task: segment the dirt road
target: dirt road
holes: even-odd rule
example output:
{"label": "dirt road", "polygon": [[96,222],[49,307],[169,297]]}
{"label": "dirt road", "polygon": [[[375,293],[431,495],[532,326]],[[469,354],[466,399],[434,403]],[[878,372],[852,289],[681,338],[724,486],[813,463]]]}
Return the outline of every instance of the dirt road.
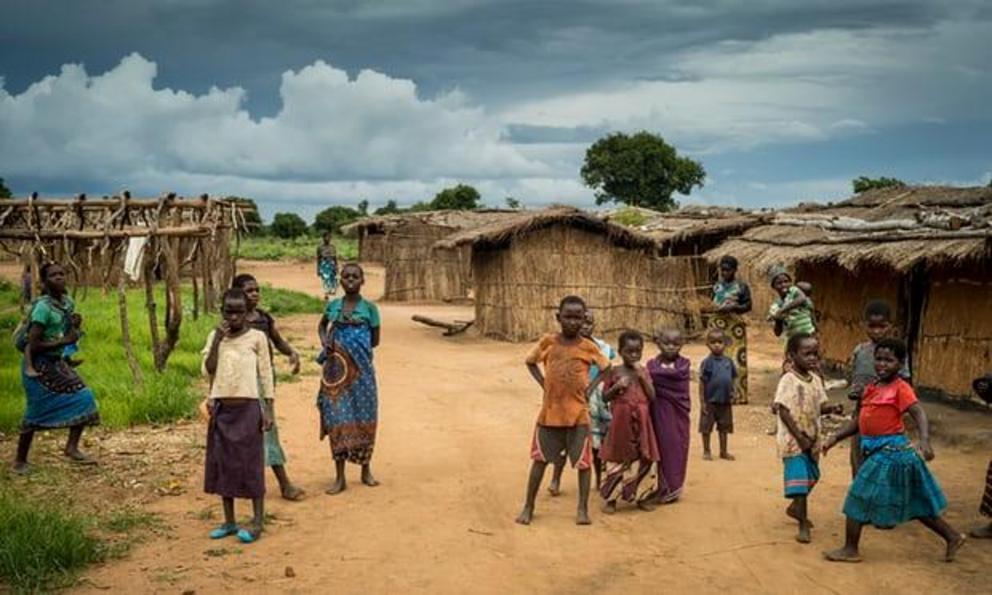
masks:
{"label": "dirt road", "polygon": [[[291,476],[310,493],[304,502],[292,503],[276,498],[271,474],[268,511],[275,516],[261,542],[243,547],[235,541],[212,542],[205,536],[217,521],[203,518],[208,510],[219,514],[219,502],[201,493],[202,469],[192,466],[185,495],[160,499],[153,507],[172,528],[167,537],[139,546],[127,559],[92,570],[81,590],[95,592],[108,588],[130,592],[322,592],[345,593],[426,592],[532,593],[537,592],[731,592],[768,593],[978,592],[992,560],[992,543],[970,542],[953,565],[941,562],[943,543],[920,527],[905,526],[889,532],[867,531],[863,543],[865,562],[857,566],[830,565],[822,560],[820,550],[838,545],[843,524],[840,510],[848,479],[847,452],[840,450],[824,462],[824,479],[812,497],[811,514],[817,525],[812,546],[794,542],[794,525],[786,520],[781,492],[781,466],[767,430],[773,422],[764,405],[737,408],[738,431],[730,441],[737,462],[703,462],[694,440],[684,500],[650,513],[627,510],[609,518],[599,513],[596,499],[592,527],[574,525],[575,474],[566,472],[564,496],[552,500],[543,490],[532,527],[515,526],[529,465],[528,444],[541,396],[521,363],[527,346],[493,342],[471,336],[448,339],[409,320],[414,312],[447,319],[472,316],[467,308],[383,304],[383,344],[375,353],[380,383],[380,434],[373,466],[382,486],[368,489],[357,482],[357,468],[350,467],[349,488],[342,496],[325,496],[333,468],[326,442],[317,442],[316,376],[279,385],[277,413]],[[963,454],[940,446],[933,468],[952,502],[948,518],[962,529],[973,522],[988,453]],[[249,267],[264,282],[320,294],[310,265],[260,264]],[[769,387],[777,364],[777,344],[766,343],[751,351],[752,375]],[[279,320],[294,344],[314,352],[316,315]],[[370,296],[381,286],[381,272],[371,271]],[[697,363],[703,355],[703,346],[690,346],[686,354]],[[248,506],[239,502],[239,515],[248,514]]]}

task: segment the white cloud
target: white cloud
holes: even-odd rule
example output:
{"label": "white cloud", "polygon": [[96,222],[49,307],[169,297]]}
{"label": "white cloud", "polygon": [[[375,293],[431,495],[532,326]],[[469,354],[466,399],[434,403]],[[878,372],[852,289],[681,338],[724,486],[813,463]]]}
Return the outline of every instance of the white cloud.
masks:
{"label": "white cloud", "polygon": [[134,184],[186,174],[238,181],[257,180],[344,182],[355,180],[431,180],[441,178],[506,178],[547,175],[547,167],[502,140],[504,129],[479,107],[472,107],[458,91],[421,99],[413,82],[364,69],[354,77],[321,61],[283,74],[280,92],[283,106],[275,116],[254,121],[242,106],[246,95],[241,88],[213,89],[202,95],[153,87],[157,65],[134,53],[106,73],[90,76],[81,65],[65,65],[58,75],[46,77],[15,96],[0,88],[0,160],[6,174],[59,179],[102,179]]}

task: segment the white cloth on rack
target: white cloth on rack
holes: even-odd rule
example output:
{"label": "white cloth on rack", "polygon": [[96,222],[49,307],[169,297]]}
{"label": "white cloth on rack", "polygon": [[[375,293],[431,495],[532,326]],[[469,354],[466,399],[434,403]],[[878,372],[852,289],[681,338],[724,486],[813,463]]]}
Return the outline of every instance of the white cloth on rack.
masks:
{"label": "white cloth on rack", "polygon": [[130,237],[127,249],[125,256],[124,271],[132,281],[140,280],[142,257],[148,236]]}

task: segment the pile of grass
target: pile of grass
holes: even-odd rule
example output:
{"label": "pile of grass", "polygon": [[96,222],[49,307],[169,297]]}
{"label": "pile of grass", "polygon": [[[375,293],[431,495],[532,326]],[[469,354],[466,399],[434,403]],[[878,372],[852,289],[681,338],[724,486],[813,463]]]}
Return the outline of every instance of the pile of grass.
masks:
{"label": "pile of grass", "polygon": [[[216,315],[202,315],[194,321],[191,309],[192,297],[188,290],[184,292],[184,314],[180,339],[163,372],[159,373],[154,370],[149,327],[142,289],[128,292],[128,311],[133,346],[146,382],[141,390],[135,387],[122,346],[116,293],[104,295],[97,287],[76,292],[77,310],[84,318],[83,329],[85,334],[80,343],[80,352],[76,357],[85,361],[78,371],[96,395],[103,425],[116,428],[145,423],[164,423],[195,415],[195,405],[203,398],[197,382],[200,377],[201,353],[207,334],[219,322]],[[20,320],[17,288],[9,283],[0,283],[0,416],[0,430],[11,431],[21,422],[25,400],[20,377],[21,354],[14,349],[11,333]],[[263,305],[275,315],[321,312],[321,301],[301,293],[267,287],[263,292]],[[165,300],[161,293],[157,298],[161,321]]]}
{"label": "pile of grass", "polygon": [[0,580],[16,591],[30,592],[70,585],[76,573],[85,566],[105,559],[107,551],[100,539],[94,534],[92,521],[88,517],[59,504],[44,500],[19,497],[5,490],[0,491]]}
{"label": "pile of grass", "polygon": [[[315,261],[317,247],[321,241],[318,237],[304,236],[293,239],[284,239],[268,236],[254,236],[242,239],[238,250],[240,258],[251,260],[276,260]],[[335,237],[333,241],[340,259],[345,260],[355,260],[358,256],[357,240],[351,238]],[[236,248],[232,245],[232,254]]]}

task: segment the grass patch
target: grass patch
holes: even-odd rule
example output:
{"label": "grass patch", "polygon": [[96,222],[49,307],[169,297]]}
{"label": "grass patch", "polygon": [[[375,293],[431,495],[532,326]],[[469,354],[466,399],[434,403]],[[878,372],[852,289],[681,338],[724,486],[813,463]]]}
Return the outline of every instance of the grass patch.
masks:
{"label": "grass patch", "polygon": [[[319,237],[303,236],[293,239],[284,239],[268,236],[254,236],[241,239],[238,257],[251,260],[274,260],[315,261],[317,246],[322,242]],[[357,239],[341,237],[334,237],[332,241],[336,247],[339,258],[343,260],[353,260],[358,258]],[[236,247],[232,244],[232,254]]]}
{"label": "grass patch", "polygon": [[[76,297],[77,309],[85,319],[78,357],[85,361],[78,371],[96,394],[103,425],[116,428],[145,423],[165,423],[195,415],[195,406],[203,396],[196,383],[200,377],[201,351],[208,332],[218,324],[216,315],[201,315],[197,321],[192,318],[192,295],[188,289],[184,291],[184,314],[179,341],[162,373],[154,371],[149,328],[143,290],[135,289],[128,292],[128,313],[134,350],[144,375],[145,385],[140,390],[134,385],[122,346],[116,293],[104,294],[98,287],[78,290]],[[0,430],[10,431],[18,427],[23,415],[25,401],[20,375],[21,354],[14,349],[11,333],[22,318],[18,308],[18,288],[9,283],[0,283],[0,391]],[[263,293],[263,306],[277,316],[299,313],[318,313],[324,307],[319,299],[297,292],[267,287]],[[157,298],[161,325],[164,321],[164,296],[160,291]]]}
{"label": "grass patch", "polygon": [[94,535],[91,522],[85,517],[56,504],[37,499],[19,498],[4,490],[0,492],[0,578],[16,592],[29,592],[66,586],[72,583],[78,571],[88,565],[105,559],[106,549],[98,537]]}

